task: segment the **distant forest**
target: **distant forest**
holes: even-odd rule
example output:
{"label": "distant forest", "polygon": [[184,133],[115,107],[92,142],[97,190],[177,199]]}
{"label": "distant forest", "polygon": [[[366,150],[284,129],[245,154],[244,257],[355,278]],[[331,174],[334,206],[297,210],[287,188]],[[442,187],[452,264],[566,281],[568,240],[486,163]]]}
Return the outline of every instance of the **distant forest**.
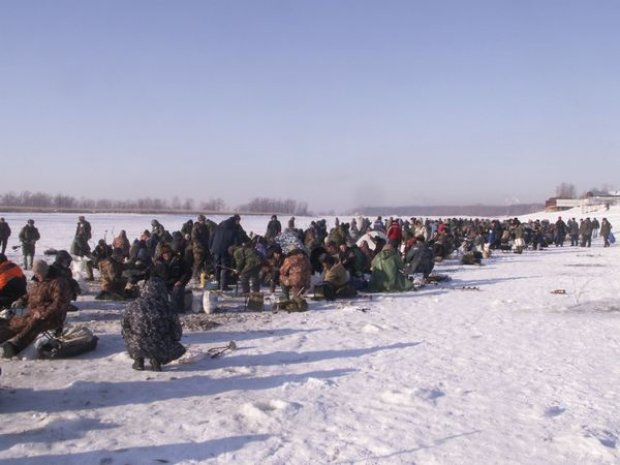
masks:
{"label": "distant forest", "polygon": [[[258,197],[235,208],[231,208],[220,198],[199,202],[190,199],[180,200],[177,196],[170,200],[148,197],[129,200],[90,199],[74,197],[62,194],[51,195],[46,193],[25,191],[18,194],[10,193],[0,195],[0,209],[4,211],[44,212],[89,212],[112,213],[206,213],[224,214],[234,212],[250,214],[279,214],[303,216],[312,216],[307,203],[288,199],[283,200]],[[516,204],[504,206],[476,205],[456,206],[409,206],[389,207],[385,206],[361,207],[345,212],[345,214],[375,216],[383,215],[406,216],[478,216],[485,217],[516,216],[543,210],[544,204]],[[336,211],[330,211],[329,215],[335,215]]]}
{"label": "distant forest", "polygon": [[231,209],[226,204],[222,199],[217,198],[197,203],[192,199],[180,200],[177,196],[170,200],[147,197],[129,200],[118,200],[77,198],[62,194],[53,195],[45,193],[24,191],[18,194],[12,193],[0,194],[0,209],[7,211],[20,211],[95,212],[158,213],[221,213],[234,212],[256,214],[264,213],[269,214],[273,213],[297,215],[302,216],[309,215],[307,203],[288,199],[284,200],[264,198],[255,198],[247,203]]}
{"label": "distant forest", "polygon": [[359,209],[356,213],[369,216],[388,215],[411,217],[443,216],[446,217],[464,217],[473,216],[490,218],[508,216],[517,216],[542,211],[545,205],[536,203],[534,204],[520,204],[500,206],[484,205],[444,206],[412,206],[390,207],[367,207]]}

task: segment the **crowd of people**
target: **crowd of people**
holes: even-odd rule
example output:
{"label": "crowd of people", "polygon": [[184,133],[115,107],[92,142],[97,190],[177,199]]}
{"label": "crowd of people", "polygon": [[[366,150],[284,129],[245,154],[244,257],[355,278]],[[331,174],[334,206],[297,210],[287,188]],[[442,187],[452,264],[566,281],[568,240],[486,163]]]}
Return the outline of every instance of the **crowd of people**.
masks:
{"label": "crowd of people", "polygon": [[[316,299],[350,298],[360,292],[398,292],[413,289],[415,277],[423,282],[431,277],[435,264],[456,253],[464,264],[477,264],[494,250],[522,253],[528,249],[571,246],[590,247],[593,239],[600,235],[606,248],[614,241],[612,226],[606,218],[592,218],[545,221],[493,220],[456,218],[435,220],[418,218],[355,218],[348,222],[336,220],[330,229],[325,220],[312,221],[306,229],[297,228],[293,216],[284,228],[276,215],[272,216],[263,235],[245,232],[239,215],[233,215],[218,224],[199,214],[196,221],[189,220],[171,233],[155,218],[141,235],[130,242],[124,230],[109,243],[101,238],[91,250],[92,227],[83,215],[79,217],[70,250],[54,251],[54,263],[34,259],[36,243],[41,237],[31,218],[19,233],[23,258],[23,269],[4,255],[11,230],[4,218],[0,218],[0,309],[20,304],[28,309],[23,315],[0,320],[1,356],[10,357],[25,349],[42,331],[61,332],[67,312],[76,309],[71,303],[82,292],[72,273],[71,264],[74,259],[84,263],[87,281],[93,281],[97,269],[100,286],[96,299],[131,300],[122,318],[122,330],[136,370],[144,369],[144,359],[149,359],[152,370],[182,355],[178,314],[187,310],[186,286],[201,288],[208,282],[222,292],[239,285],[244,296],[281,289],[281,307],[291,311],[302,311],[308,308],[305,296],[312,292]],[[24,270],[32,270],[33,282],[28,292]],[[139,282],[145,282],[140,291]]]}

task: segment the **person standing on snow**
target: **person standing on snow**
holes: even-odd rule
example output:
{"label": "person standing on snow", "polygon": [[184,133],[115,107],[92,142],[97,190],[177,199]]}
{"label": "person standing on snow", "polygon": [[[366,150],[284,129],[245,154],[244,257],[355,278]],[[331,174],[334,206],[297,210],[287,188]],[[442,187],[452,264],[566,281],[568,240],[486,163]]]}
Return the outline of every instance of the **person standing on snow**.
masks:
{"label": "person standing on snow", "polygon": [[609,237],[611,233],[612,226],[610,223],[607,219],[608,218],[603,218],[600,225],[600,234],[601,236],[604,240],[604,247],[608,247],[610,246]]}
{"label": "person standing on snow", "polygon": [[231,270],[231,264],[232,258],[229,252],[230,247],[239,245],[248,239],[247,235],[240,224],[240,216],[237,214],[223,221],[216,227],[214,232],[210,239],[210,249],[213,255],[213,264],[215,268],[215,275],[218,282],[218,288],[221,290],[228,290],[229,271]]}
{"label": "person standing on snow", "polygon": [[38,230],[34,225],[35,221],[30,218],[20,232],[19,237],[22,244],[22,249],[24,260],[24,270],[32,269],[36,243],[40,238],[40,234]]}
{"label": "person standing on snow", "polygon": [[75,234],[73,242],[71,246],[71,253],[79,257],[85,257],[89,259],[85,263],[86,267],[87,281],[94,281],[93,270],[93,264],[91,260],[91,249],[88,241],[92,238],[92,228],[90,223],[86,220],[84,216],[79,216]]}
{"label": "person standing on snow", "polygon": [[4,218],[0,218],[0,253],[4,254],[6,252],[6,248],[8,243],[8,239],[11,234],[11,230],[8,224]]}

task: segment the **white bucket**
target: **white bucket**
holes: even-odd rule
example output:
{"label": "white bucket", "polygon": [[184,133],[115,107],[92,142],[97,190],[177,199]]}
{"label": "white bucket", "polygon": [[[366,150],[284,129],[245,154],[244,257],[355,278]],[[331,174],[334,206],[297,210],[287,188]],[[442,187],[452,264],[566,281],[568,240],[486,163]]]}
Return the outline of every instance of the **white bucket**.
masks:
{"label": "white bucket", "polygon": [[203,294],[202,302],[204,310],[206,314],[212,313],[217,310],[219,301],[218,299],[218,295],[216,291],[205,291]]}
{"label": "white bucket", "polygon": [[194,313],[199,313],[203,311],[203,294],[205,294],[201,291],[193,290],[192,292],[193,296],[191,310]]}

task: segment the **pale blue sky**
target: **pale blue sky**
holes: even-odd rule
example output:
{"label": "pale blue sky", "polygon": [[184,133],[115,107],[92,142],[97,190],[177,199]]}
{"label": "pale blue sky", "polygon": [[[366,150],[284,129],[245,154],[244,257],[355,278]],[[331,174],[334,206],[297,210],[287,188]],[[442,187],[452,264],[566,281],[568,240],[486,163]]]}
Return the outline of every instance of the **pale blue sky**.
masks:
{"label": "pale blue sky", "polygon": [[31,190],[93,198],[174,197],[202,200],[221,196],[232,208],[257,196],[307,201],[313,210],[350,208],[360,204],[379,205],[543,202],[561,182],[575,183],[579,192],[605,183],[618,186],[620,167],[620,2],[615,0],[363,1],[358,0],[306,1],[174,1],[0,0],[0,122],[1,192]]}

